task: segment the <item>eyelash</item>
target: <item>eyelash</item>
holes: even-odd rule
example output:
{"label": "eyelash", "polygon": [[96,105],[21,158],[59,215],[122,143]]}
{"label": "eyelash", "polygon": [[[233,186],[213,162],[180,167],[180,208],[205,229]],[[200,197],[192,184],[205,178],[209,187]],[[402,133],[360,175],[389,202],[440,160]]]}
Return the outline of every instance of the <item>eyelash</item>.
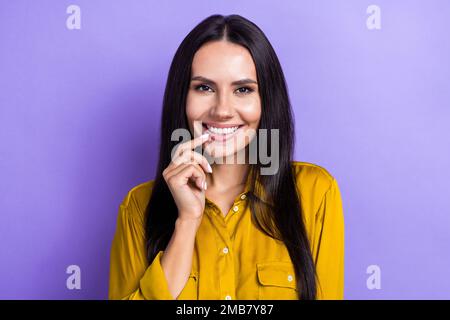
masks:
{"label": "eyelash", "polygon": [[[241,87],[236,90],[245,89],[248,91],[246,92],[238,92],[244,94],[249,94],[253,92],[254,90],[252,88],[248,87]],[[195,90],[200,91],[206,91],[204,90],[198,90],[202,87],[204,87],[211,88],[207,85],[202,84],[200,85],[195,86]]]}

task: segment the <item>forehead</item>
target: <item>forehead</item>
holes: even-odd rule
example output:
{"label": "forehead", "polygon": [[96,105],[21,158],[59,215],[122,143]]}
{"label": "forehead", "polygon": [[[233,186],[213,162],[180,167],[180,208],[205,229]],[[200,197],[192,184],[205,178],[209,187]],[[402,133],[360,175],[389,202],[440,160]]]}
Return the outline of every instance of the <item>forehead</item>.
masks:
{"label": "forehead", "polygon": [[250,78],[256,80],[256,69],[250,52],[243,46],[226,41],[213,41],[205,44],[195,53],[192,64],[192,76],[203,76],[215,80],[233,81],[245,78]]}

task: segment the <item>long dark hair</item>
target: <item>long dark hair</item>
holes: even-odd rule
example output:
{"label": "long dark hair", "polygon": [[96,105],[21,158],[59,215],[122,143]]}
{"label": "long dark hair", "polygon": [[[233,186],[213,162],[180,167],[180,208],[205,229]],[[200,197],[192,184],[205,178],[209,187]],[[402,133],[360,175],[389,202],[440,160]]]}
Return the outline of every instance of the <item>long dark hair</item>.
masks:
{"label": "long dark hair", "polygon": [[[316,299],[316,272],[303,220],[300,201],[296,188],[296,183],[291,164],[293,149],[295,141],[294,122],[284,76],[281,66],[273,48],[264,34],[257,25],[239,15],[212,15],[202,21],[185,37],[175,54],[169,71],[164,96],[161,123],[159,161],[156,175],[146,213],[147,259],[151,263],[159,251],[166,248],[174,230],[174,225],[178,215],[178,210],[162,174],[171,161],[171,151],[178,142],[171,140],[171,134],[176,129],[182,128],[189,130],[186,112],[186,99],[190,82],[192,61],[195,53],[205,42],[224,40],[240,45],[248,49],[255,63],[262,110],[259,129],[279,129],[282,135],[279,141],[279,171],[273,175],[259,175],[260,169],[263,165],[258,162],[250,165],[250,178],[252,191],[255,187],[255,182],[258,178],[265,192],[273,201],[273,205],[268,205],[250,192],[248,198],[253,221],[258,228],[268,236],[283,241],[287,248],[296,272],[299,299]],[[267,149],[271,150],[270,138]]]}

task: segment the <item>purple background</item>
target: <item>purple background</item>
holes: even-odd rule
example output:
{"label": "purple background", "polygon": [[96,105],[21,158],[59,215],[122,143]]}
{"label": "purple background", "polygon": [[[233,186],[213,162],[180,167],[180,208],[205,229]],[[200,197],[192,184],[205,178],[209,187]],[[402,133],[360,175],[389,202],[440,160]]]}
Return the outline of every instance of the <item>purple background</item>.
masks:
{"label": "purple background", "polygon": [[[450,1],[440,1],[215,1],[14,1],[1,1],[0,13],[0,298],[77,299],[107,299],[110,246],[115,228],[119,203],[131,187],[153,178],[163,91],[170,62],[181,40],[202,19],[214,13],[243,15],[258,24],[271,41],[283,66],[296,118],[297,141],[295,159],[316,163],[328,169],[338,180],[344,203],[346,232],[346,262],[345,295],[347,299],[385,299],[450,298],[450,194],[449,190],[450,136],[448,127],[450,102],[449,78],[450,72]],[[67,290],[66,285],[66,267],[72,264],[81,266],[81,290]],[[66,9],[71,3],[81,6],[81,30],[68,30]],[[372,3],[381,7],[381,31],[366,28],[367,8]],[[368,290],[366,268],[374,264],[381,267],[381,290]]]}

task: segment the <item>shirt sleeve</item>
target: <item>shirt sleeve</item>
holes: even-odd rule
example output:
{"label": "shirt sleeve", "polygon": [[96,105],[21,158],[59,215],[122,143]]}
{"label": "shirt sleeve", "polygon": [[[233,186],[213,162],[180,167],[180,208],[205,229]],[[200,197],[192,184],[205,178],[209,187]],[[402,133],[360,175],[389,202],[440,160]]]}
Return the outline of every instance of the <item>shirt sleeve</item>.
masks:
{"label": "shirt sleeve", "polygon": [[138,219],[139,215],[135,214],[132,203],[128,205],[123,203],[120,206],[116,229],[111,249],[110,262],[109,287],[109,299],[116,300],[120,299],[125,300],[173,300],[161,264],[161,258],[164,251],[160,251],[149,266],[146,255],[145,230],[143,223],[143,219]]}
{"label": "shirt sleeve", "polygon": [[337,181],[333,178],[331,185],[324,196],[315,217],[314,242],[312,246],[313,256],[315,260],[318,283],[317,288],[317,299],[322,300],[339,300],[344,298],[344,222],[342,201]]}

